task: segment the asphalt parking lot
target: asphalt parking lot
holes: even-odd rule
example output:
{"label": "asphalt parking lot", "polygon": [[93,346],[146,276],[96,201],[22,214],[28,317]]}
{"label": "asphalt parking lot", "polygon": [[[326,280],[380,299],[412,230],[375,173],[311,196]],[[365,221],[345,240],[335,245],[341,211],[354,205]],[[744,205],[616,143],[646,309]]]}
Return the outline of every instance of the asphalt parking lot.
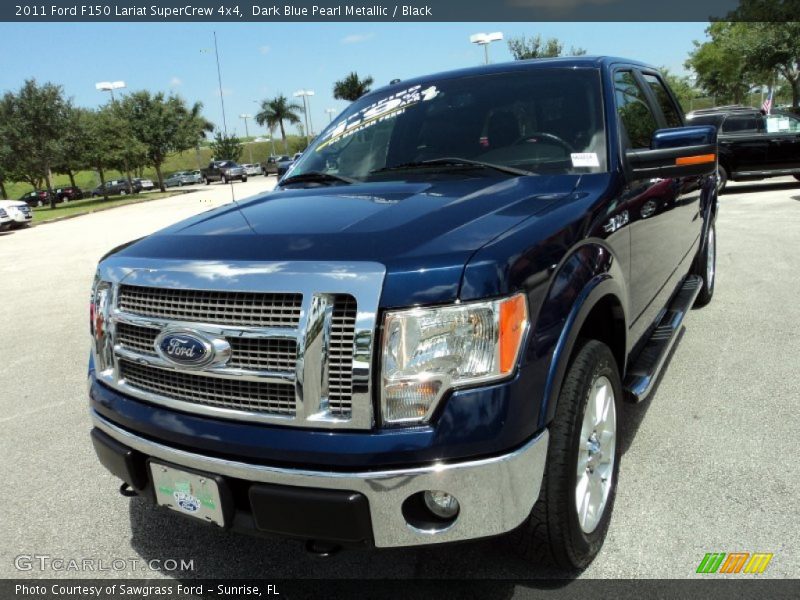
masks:
{"label": "asphalt parking lot", "polygon": [[[299,542],[245,538],[173,517],[143,501],[118,495],[118,482],[100,466],[91,448],[85,386],[88,345],[88,294],[97,259],[111,247],[231,200],[231,186],[213,185],[188,194],[0,234],[0,416],[3,474],[0,494],[0,577],[260,577],[279,578],[308,577],[529,579],[552,575],[547,569],[519,561],[497,540],[437,548],[344,552],[324,561],[307,555]],[[796,477],[798,401],[800,397],[800,345],[796,331],[800,316],[800,184],[789,178],[751,184],[732,184],[722,197],[718,225],[718,278],[715,298],[707,308],[693,311],[655,394],[643,405],[627,406],[623,416],[623,453],[615,512],[606,544],[599,557],[580,578],[680,578],[693,576],[705,552],[772,552],[775,556],[763,577],[800,577],[800,543],[797,520],[800,492]],[[193,559],[195,570],[171,573],[132,571],[93,573],[16,570],[14,557],[34,554],[77,559]],[[272,188],[275,178],[255,177],[232,186],[238,199]]]}

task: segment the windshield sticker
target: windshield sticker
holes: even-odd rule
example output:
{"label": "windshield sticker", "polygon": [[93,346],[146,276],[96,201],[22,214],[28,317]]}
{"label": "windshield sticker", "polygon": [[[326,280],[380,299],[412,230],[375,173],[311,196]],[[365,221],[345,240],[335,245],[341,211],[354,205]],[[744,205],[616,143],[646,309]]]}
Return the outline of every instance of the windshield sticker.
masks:
{"label": "windshield sticker", "polygon": [[438,96],[439,92],[434,84],[423,90],[421,84],[397,92],[374,102],[352,115],[344,119],[328,132],[320,144],[314,150],[318,152],[329,145],[340,141],[371,126],[391,118],[395,118],[404,112],[406,108],[422,102],[428,101]]}
{"label": "windshield sticker", "polygon": [[597,153],[590,152],[592,153],[571,153],[572,167],[600,167]]}

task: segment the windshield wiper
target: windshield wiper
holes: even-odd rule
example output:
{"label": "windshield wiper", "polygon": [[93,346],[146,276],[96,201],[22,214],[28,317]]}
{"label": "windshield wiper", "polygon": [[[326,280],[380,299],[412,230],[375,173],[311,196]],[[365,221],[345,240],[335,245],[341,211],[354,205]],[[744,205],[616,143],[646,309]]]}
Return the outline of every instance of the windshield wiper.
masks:
{"label": "windshield wiper", "polygon": [[358,182],[358,180],[338,175],[328,173],[313,171],[302,173],[288,177],[279,183],[283,186],[289,184],[306,182],[325,183],[341,183],[352,184]]}
{"label": "windshield wiper", "polygon": [[443,157],[422,161],[414,161],[381,168],[370,171],[371,174],[375,173],[404,170],[422,169],[439,166],[444,167],[467,167],[489,169],[518,176],[526,176],[535,175],[535,173],[525,170],[507,166],[469,159],[456,157]]}

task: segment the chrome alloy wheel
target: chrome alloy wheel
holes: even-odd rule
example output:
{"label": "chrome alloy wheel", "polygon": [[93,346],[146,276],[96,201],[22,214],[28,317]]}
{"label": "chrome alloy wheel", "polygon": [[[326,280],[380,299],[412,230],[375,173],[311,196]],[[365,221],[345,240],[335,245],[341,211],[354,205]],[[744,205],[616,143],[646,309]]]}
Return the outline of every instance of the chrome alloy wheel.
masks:
{"label": "chrome alloy wheel", "polygon": [[713,289],[715,273],[715,252],[716,248],[715,231],[713,223],[708,232],[707,247],[706,255],[707,253],[706,276],[706,286],[709,290]]}
{"label": "chrome alloy wheel", "polygon": [[578,518],[582,530],[588,534],[592,533],[599,524],[606,506],[611,488],[615,462],[617,421],[613,386],[607,377],[599,376],[591,387],[580,433],[577,462],[577,473],[575,499]]}

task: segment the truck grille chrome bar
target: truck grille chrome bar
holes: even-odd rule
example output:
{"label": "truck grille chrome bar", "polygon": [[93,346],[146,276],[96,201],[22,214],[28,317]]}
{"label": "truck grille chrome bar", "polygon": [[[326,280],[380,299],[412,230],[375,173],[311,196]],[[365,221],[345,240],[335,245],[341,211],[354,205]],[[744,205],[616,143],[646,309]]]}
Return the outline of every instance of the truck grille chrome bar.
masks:
{"label": "truck grille chrome bar", "polygon": [[[113,348],[113,366],[96,374],[100,380],[126,394],[178,410],[222,418],[253,421],[301,427],[367,429],[373,425],[370,373],[377,306],[385,272],[381,264],[295,263],[239,264],[153,262],[112,257],[100,264],[100,277],[114,285],[109,332]],[[183,366],[158,345],[168,334],[193,336],[212,341],[219,360],[210,360],[206,366]]]}

